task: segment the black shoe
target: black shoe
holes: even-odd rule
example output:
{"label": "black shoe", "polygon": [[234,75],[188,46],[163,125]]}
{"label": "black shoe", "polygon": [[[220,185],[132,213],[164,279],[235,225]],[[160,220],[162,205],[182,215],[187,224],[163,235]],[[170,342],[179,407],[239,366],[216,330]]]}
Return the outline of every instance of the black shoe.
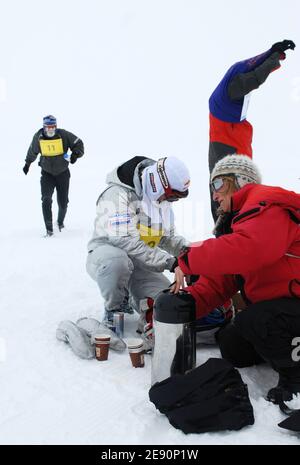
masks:
{"label": "black shoe", "polygon": [[293,394],[290,389],[285,388],[281,386],[277,386],[275,387],[270,389],[267,394],[267,400],[277,405],[284,401],[288,401],[292,400],[293,396]]}
{"label": "black shoe", "polygon": [[299,368],[292,367],[290,368],[285,368],[280,370],[279,377],[278,385],[274,388],[270,389],[267,395],[267,400],[276,404],[278,404],[283,401],[288,401],[292,400],[294,394],[296,395],[300,393],[300,387]]}
{"label": "black shoe", "polygon": [[64,224],[63,223],[59,224],[61,223],[57,223],[58,228],[60,232],[61,232],[64,227]]}
{"label": "black shoe", "polygon": [[43,237],[50,237],[54,235],[53,231],[49,230],[47,230],[46,233],[47,234]]}

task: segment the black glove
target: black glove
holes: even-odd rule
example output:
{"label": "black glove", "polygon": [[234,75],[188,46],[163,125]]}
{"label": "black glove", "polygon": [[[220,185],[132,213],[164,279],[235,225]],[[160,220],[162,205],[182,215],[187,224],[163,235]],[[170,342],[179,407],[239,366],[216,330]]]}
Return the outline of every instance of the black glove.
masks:
{"label": "black glove", "polygon": [[73,153],[72,152],[70,159],[70,163],[73,164],[77,161],[77,155]]}
{"label": "black glove", "polygon": [[217,238],[223,235],[232,233],[232,229],[231,227],[232,221],[234,217],[234,213],[230,212],[225,212],[227,213],[221,213],[217,219],[214,229],[213,233],[215,236]]}
{"label": "black glove", "polygon": [[186,275],[185,278],[187,286],[191,286],[196,282],[199,280],[200,276],[198,275]]}
{"label": "black glove", "polygon": [[25,164],[23,168],[23,171],[26,176],[29,170],[30,164],[26,163]]}
{"label": "black glove", "polygon": [[174,256],[175,260],[170,270],[169,271],[173,273],[175,272],[175,269],[178,265],[178,259],[175,257]]}
{"label": "black glove", "polygon": [[280,42],[278,42],[272,45],[271,50],[272,53],[275,52],[283,53],[283,55],[286,50],[290,49],[294,50],[296,45],[295,44],[293,41],[289,40],[284,40]]}

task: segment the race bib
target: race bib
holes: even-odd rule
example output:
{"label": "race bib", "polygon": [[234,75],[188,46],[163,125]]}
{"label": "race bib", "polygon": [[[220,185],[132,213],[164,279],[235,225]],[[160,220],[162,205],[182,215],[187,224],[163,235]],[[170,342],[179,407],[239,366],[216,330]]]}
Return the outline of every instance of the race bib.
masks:
{"label": "race bib", "polygon": [[157,247],[159,243],[164,233],[165,232],[161,229],[159,230],[151,228],[141,224],[139,224],[137,228],[139,229],[140,233],[140,239],[150,247],[152,248]]}
{"label": "race bib", "polygon": [[40,145],[40,149],[42,156],[54,156],[61,155],[64,153],[62,139],[60,138],[58,139],[50,140],[40,139],[39,141]]}
{"label": "race bib", "polygon": [[242,121],[246,119],[249,106],[251,95],[252,93],[250,92],[249,94],[245,95],[242,109],[240,121]]}

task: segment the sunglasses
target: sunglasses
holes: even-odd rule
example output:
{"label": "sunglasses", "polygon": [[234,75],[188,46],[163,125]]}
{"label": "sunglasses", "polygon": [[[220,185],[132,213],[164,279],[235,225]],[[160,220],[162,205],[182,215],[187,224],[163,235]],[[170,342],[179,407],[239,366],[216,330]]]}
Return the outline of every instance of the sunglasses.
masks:
{"label": "sunglasses", "polygon": [[213,192],[219,192],[221,191],[227,187],[226,184],[234,182],[234,178],[232,177],[221,177],[217,178],[211,182],[211,188]]}
{"label": "sunglasses", "polygon": [[186,198],[190,192],[187,190],[183,192],[178,191],[174,190],[171,191],[173,192],[166,194],[165,192],[166,200],[169,202],[173,202],[178,200],[182,198]]}
{"label": "sunglasses", "polygon": [[44,125],[44,129],[48,129],[53,130],[51,129],[56,129],[57,126],[55,125]]}

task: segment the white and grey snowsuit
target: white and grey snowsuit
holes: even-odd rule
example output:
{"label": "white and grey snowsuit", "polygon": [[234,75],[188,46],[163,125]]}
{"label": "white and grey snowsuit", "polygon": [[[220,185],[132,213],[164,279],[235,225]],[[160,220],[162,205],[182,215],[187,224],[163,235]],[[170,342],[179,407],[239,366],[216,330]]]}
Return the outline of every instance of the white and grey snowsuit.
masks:
{"label": "white and grey snowsuit", "polygon": [[107,177],[108,186],[101,194],[97,202],[97,213],[93,236],[88,245],[87,272],[97,282],[105,303],[106,310],[110,311],[119,309],[129,291],[130,302],[138,312],[141,299],[149,297],[154,298],[162,290],[170,285],[169,280],[163,275],[163,271],[172,269],[176,257],[182,248],[189,244],[183,237],[175,235],[173,210],[170,203],[164,201],[160,204],[162,208],[167,209],[169,216],[168,224],[162,221],[156,222],[158,217],[162,218],[159,212],[155,220],[147,215],[142,201],[143,195],[141,180],[141,174],[144,168],[157,162],[146,157],[135,157],[111,172]]}

